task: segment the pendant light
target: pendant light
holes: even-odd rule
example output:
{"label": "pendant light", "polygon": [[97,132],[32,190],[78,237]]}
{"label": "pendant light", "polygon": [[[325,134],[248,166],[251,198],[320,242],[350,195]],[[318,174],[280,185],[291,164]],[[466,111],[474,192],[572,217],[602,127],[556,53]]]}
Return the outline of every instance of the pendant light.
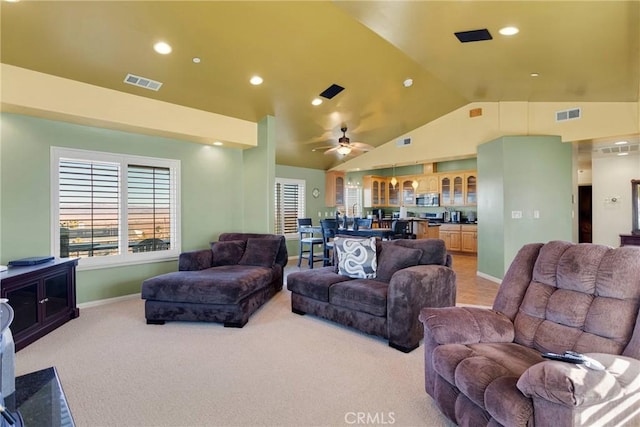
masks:
{"label": "pendant light", "polygon": [[398,182],[395,176],[395,163],[393,166],[393,175],[391,180],[390,181],[391,185],[395,188],[395,187]]}

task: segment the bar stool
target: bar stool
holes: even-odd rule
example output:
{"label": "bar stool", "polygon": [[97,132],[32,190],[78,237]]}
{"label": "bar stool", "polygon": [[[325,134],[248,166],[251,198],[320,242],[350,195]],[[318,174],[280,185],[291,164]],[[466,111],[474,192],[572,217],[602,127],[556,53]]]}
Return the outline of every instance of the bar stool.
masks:
{"label": "bar stool", "polygon": [[323,249],[324,261],[323,265],[328,266],[333,265],[333,250],[334,246],[333,239],[335,238],[338,231],[338,221],[335,219],[324,219],[320,221],[323,237]]}
{"label": "bar stool", "polygon": [[297,266],[300,267],[302,259],[304,258],[308,259],[309,268],[312,269],[315,262],[324,260],[324,255],[314,255],[314,250],[315,246],[324,247],[324,239],[321,237],[314,237],[314,231],[307,228],[312,226],[312,218],[298,218],[299,244],[299,257]]}

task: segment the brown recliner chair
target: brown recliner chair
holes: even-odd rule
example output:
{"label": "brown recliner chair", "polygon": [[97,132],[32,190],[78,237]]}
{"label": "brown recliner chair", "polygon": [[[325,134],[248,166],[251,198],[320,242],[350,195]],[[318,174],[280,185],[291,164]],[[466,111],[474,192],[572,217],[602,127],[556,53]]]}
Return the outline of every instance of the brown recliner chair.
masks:
{"label": "brown recliner chair", "polygon": [[[503,279],[492,310],[472,307],[422,308],[420,319],[424,326],[426,392],[432,396],[443,413],[459,425],[496,426],[640,425],[640,320],[638,316],[640,304],[640,247],[611,248],[601,245],[555,241],[545,244],[528,244],[520,250]],[[602,363],[606,370],[593,370],[581,365],[542,358],[541,352],[563,353],[568,350],[583,353]]]}

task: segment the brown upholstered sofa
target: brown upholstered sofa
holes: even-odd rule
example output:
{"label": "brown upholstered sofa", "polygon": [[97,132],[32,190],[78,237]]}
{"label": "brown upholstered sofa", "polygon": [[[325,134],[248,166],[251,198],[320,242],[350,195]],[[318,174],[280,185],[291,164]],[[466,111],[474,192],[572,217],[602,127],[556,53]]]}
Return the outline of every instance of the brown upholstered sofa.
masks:
{"label": "brown upholstered sofa", "polygon": [[280,235],[245,233],[224,233],[219,236],[219,242],[211,242],[211,248],[181,253],[179,260],[179,271],[163,274],[143,281],[141,295],[145,302],[145,316],[148,324],[160,324],[173,320],[222,322],[227,327],[243,327],[252,313],[283,288],[283,270],[287,263],[288,255],[284,237]]}
{"label": "brown upholstered sofa", "polygon": [[[444,414],[459,425],[522,426],[570,426],[640,425],[640,322],[638,315],[640,304],[640,247],[611,248],[600,245],[555,241],[545,244],[528,244],[520,250],[504,277],[492,309],[470,308],[424,308],[419,318],[424,323],[426,389]],[[568,350],[583,353],[602,363],[606,370],[593,370],[577,364],[544,359],[541,352],[563,353]]]}
{"label": "brown upholstered sofa", "polygon": [[377,270],[375,278],[364,279],[347,277],[338,273],[336,265],[287,274],[287,287],[291,292],[292,312],[302,315],[309,313],[355,328],[367,333],[388,339],[390,346],[404,352],[410,352],[418,346],[423,334],[422,326],[418,319],[422,306],[443,307],[455,305],[456,289],[456,276],[451,267],[451,257],[447,252],[443,241],[438,239],[427,239],[377,241]]}

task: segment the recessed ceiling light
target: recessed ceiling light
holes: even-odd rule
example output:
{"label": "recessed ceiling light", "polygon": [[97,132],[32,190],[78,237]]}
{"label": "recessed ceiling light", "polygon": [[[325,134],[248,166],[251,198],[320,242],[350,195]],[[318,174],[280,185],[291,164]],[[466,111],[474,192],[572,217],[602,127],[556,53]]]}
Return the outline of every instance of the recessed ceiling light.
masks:
{"label": "recessed ceiling light", "polygon": [[313,104],[311,105],[317,106],[322,104],[323,103],[322,99],[318,98],[314,98],[311,103]]}
{"label": "recessed ceiling light", "polygon": [[11,2],[16,3],[20,1],[21,0],[5,0],[6,2],[10,2],[11,4]]}
{"label": "recessed ceiling light", "polygon": [[510,36],[514,35],[518,33],[519,33],[519,29],[515,27],[511,26],[507,26],[507,27],[502,28],[498,31],[501,35]]}
{"label": "recessed ceiling light", "polygon": [[201,61],[202,60],[198,57],[193,57],[192,60],[193,63],[199,64]]}
{"label": "recessed ceiling light", "polygon": [[403,86],[407,88],[412,86],[413,84],[413,80],[410,78],[408,78],[403,81]]}
{"label": "recessed ceiling light", "polygon": [[628,141],[618,141],[613,144],[617,145],[621,145],[628,144]]}
{"label": "recessed ceiling light", "polygon": [[158,43],[154,44],[154,49],[157,53],[165,55],[171,53],[172,49],[170,45],[168,43],[164,42],[156,42]]}
{"label": "recessed ceiling light", "polygon": [[213,145],[218,146],[222,146],[223,144],[223,143],[219,141],[215,141],[214,143],[213,141]]}
{"label": "recessed ceiling light", "polygon": [[253,85],[259,85],[263,83],[263,79],[259,76],[253,76],[252,78],[251,76],[250,83]]}
{"label": "recessed ceiling light", "polygon": [[529,76],[534,77],[539,77],[539,73],[535,72],[533,72],[529,74],[531,75]]}

